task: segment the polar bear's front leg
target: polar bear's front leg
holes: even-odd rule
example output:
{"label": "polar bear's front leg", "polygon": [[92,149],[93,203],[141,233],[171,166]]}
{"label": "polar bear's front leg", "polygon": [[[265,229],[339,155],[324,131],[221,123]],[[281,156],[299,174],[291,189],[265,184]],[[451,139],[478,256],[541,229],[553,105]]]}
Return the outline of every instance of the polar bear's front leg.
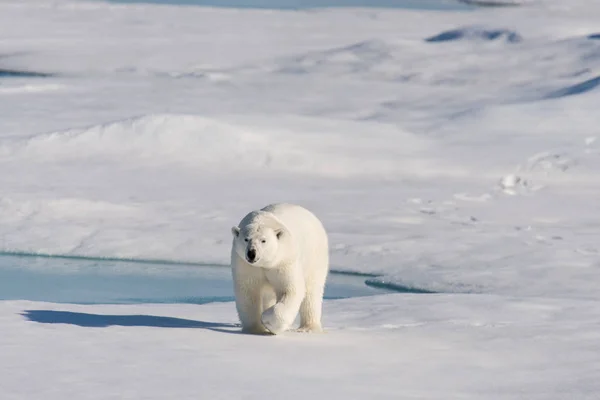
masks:
{"label": "polar bear's front leg", "polygon": [[303,295],[295,292],[287,292],[282,297],[282,299],[273,306],[263,312],[261,320],[264,327],[270,332],[274,334],[278,334],[283,332],[289,328],[293,323],[299,310],[301,303],[303,299]]}
{"label": "polar bear's front leg", "polygon": [[254,334],[268,334],[269,332],[264,326],[261,321],[262,307],[262,297],[260,288],[253,288],[251,289],[243,288],[237,291],[236,300],[236,307],[242,327],[242,332]]}
{"label": "polar bear's front leg", "polygon": [[236,308],[242,327],[243,333],[262,334],[270,333],[265,328],[261,322],[261,317],[263,309],[263,304],[262,293],[265,283],[263,278],[259,270],[241,266],[234,269],[234,284]]}
{"label": "polar bear's front leg", "polygon": [[277,303],[263,312],[261,320],[264,327],[270,332],[274,334],[278,334],[283,332],[289,328],[293,323],[298,313],[303,300],[305,296],[305,286],[303,278],[301,274],[289,276],[282,274],[277,277],[277,282],[274,286],[278,287],[277,294]]}

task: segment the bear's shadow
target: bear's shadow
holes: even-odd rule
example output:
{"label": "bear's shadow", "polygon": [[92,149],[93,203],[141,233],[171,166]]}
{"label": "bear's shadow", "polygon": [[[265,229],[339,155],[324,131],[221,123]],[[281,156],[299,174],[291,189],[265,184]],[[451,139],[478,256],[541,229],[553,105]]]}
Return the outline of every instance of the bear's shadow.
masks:
{"label": "bear's shadow", "polygon": [[239,324],[210,322],[162,316],[142,315],[110,315],[51,310],[25,310],[21,315],[33,322],[48,324],[67,324],[83,327],[102,328],[112,326],[137,327],[174,328],[194,328],[206,329],[225,333],[242,334]]}

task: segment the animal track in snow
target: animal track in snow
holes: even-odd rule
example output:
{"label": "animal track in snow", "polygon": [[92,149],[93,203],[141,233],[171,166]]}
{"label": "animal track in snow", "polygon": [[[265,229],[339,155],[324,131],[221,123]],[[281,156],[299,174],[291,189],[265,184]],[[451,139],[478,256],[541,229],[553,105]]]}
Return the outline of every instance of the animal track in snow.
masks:
{"label": "animal track in snow", "polygon": [[539,171],[545,172],[547,174],[557,170],[565,172],[575,165],[576,165],[576,161],[563,154],[558,153],[542,152],[530,157],[525,165],[526,170],[534,172]]}
{"label": "animal track in snow", "polygon": [[432,200],[425,200],[417,198],[406,199],[406,203],[414,205],[413,213],[419,214],[426,219],[431,218],[446,221],[452,224],[465,225],[472,225],[479,222],[478,218],[471,215],[461,215],[463,214],[455,201],[451,200],[440,201],[436,202]]}
{"label": "animal track in snow", "polygon": [[[498,183],[499,189],[504,193],[510,195],[524,194],[533,189],[532,188],[528,180],[518,175],[514,174],[509,174],[502,177]],[[538,190],[537,186],[534,190]]]}
{"label": "animal track in snow", "polygon": [[557,173],[565,173],[570,170],[573,166],[577,165],[577,161],[564,153],[540,152],[528,158],[524,164],[518,166],[515,172],[501,177],[498,183],[499,188],[503,193],[511,195],[524,194],[535,192],[545,187],[544,180]]}

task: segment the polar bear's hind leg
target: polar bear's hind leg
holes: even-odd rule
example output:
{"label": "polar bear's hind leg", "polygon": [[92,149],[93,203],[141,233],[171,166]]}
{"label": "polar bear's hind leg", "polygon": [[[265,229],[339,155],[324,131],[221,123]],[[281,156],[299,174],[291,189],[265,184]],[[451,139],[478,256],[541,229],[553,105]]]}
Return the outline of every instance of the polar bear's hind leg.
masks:
{"label": "polar bear's hind leg", "polygon": [[317,289],[319,288],[307,292],[300,308],[300,326],[298,329],[299,332],[323,332],[321,321],[322,309],[323,289]]}
{"label": "polar bear's hind leg", "polygon": [[297,331],[304,332],[321,332],[323,331],[321,319],[322,319],[322,308],[325,285],[328,272],[326,267],[324,268],[319,268],[316,270],[321,272],[318,276],[313,277],[313,281],[308,283],[306,295],[300,307],[300,326]]}

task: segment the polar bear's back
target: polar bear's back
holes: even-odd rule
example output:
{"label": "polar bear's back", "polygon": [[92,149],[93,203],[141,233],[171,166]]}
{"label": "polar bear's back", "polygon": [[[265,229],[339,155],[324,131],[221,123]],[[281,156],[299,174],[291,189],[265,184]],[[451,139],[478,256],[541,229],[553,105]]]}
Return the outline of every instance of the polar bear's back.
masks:
{"label": "polar bear's back", "polygon": [[305,208],[298,205],[283,203],[267,205],[261,211],[269,212],[279,219],[291,233],[298,247],[300,257],[304,268],[310,270],[315,269],[327,271],[329,266],[329,258],[328,239],[326,231],[321,221],[310,211]]}

